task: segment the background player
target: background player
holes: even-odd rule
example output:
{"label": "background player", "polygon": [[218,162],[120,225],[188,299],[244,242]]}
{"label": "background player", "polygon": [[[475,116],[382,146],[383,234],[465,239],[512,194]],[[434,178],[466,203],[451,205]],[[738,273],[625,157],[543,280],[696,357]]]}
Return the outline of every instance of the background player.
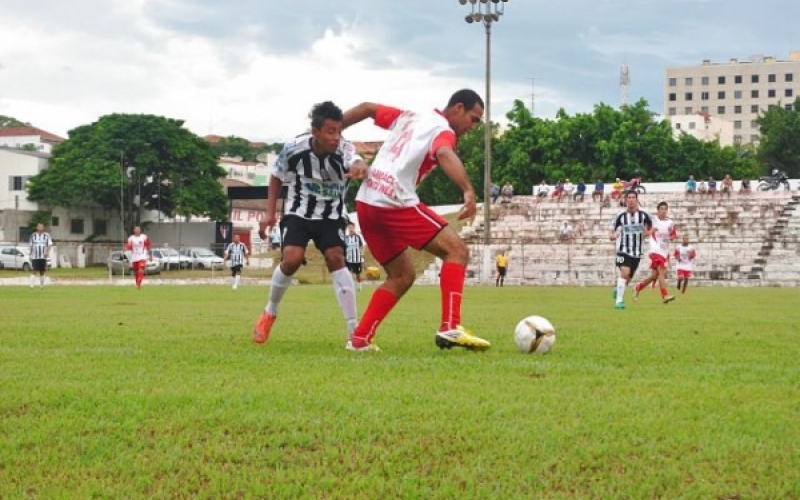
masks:
{"label": "background player", "polygon": [[30,288],[34,288],[37,272],[39,275],[39,285],[42,290],[45,285],[45,276],[47,269],[47,260],[50,249],[53,244],[52,239],[49,233],[45,232],[45,228],[43,223],[39,222],[36,226],[36,231],[30,235],[30,253],[31,265]]}
{"label": "background player", "polygon": [[140,226],[135,226],[133,230],[133,234],[129,236],[126,247],[131,251],[131,267],[135,277],[135,283],[137,288],[141,288],[145,272],[147,262],[151,259],[150,251],[151,247],[150,239],[144,234],[142,234]]}
{"label": "background player", "polygon": [[345,113],[344,124],[348,126],[373,117],[375,124],[391,131],[371,165],[368,177],[361,185],[356,198],[357,212],[362,233],[373,255],[386,271],[387,279],[375,292],[347,348],[356,351],[377,350],[372,341],[379,325],[413,284],[416,274],[413,262],[406,251],[408,247],[426,251],[442,259],[443,263],[440,273],[441,307],[441,322],[435,337],[436,345],[443,349],[455,346],[478,350],[489,349],[490,343],[471,334],[461,326],[461,304],[469,252],[467,246],[445,220],[421,202],[416,193],[416,186],[438,165],[463,194],[464,205],[458,215],[460,221],[474,217],[476,210],[476,196],[464,167],[455,151],[457,137],[469,131],[481,120],[485,104],[476,92],[466,89],[454,93],[443,111],[433,110],[417,113],[372,103],[363,103]]}
{"label": "background player", "polygon": [[363,251],[364,242],[361,236],[355,232],[355,223],[349,222],[347,226],[347,235],[345,236],[346,254],[346,264],[349,271],[355,276],[358,290],[361,290],[362,275],[364,258]]}
{"label": "background player", "polygon": [[684,234],[682,238],[682,244],[675,249],[674,253],[677,263],[677,278],[678,276],[677,287],[682,293],[685,294],[688,282],[692,275],[692,262],[696,257],[696,252],[693,246],[689,245],[689,238],[687,234]]}
{"label": "background player", "polygon": [[634,301],[638,300],[639,294],[648,284],[658,282],[663,303],[666,304],[674,300],[674,296],[668,294],[666,282],[667,265],[671,243],[677,239],[677,234],[674,222],[668,218],[668,205],[665,201],[657,204],[657,216],[652,221],[652,229],[649,233],[650,258],[651,262],[651,274],[641,282],[637,284],[634,290]]}
{"label": "background player", "polygon": [[629,190],[623,197],[627,208],[612,219],[609,236],[610,240],[615,242],[616,251],[615,264],[618,269],[618,276],[617,283],[614,293],[616,309],[625,309],[624,296],[626,287],[635,274],[643,253],[643,237],[652,230],[652,219],[646,212],[639,210],[637,193]]}
{"label": "background player", "polygon": [[236,290],[239,284],[242,270],[244,264],[249,265],[249,250],[245,244],[241,242],[239,234],[234,234],[232,242],[226,247],[224,254],[224,261],[231,260],[232,289]]}
{"label": "background player", "polygon": [[289,191],[280,223],[282,238],[281,262],[273,271],[268,302],[253,329],[253,342],[262,343],[267,340],[277,316],[280,303],[292,282],[292,277],[304,262],[307,244],[311,240],[323,255],[332,278],[334,291],[347,324],[348,334],[352,333],[357,323],[357,310],[352,276],[345,266],[344,248],[345,216],[344,196],[350,179],[363,179],[366,175],[367,167],[350,142],[342,139],[342,111],[329,100],[314,106],[310,115],[312,131],[286,142],[276,161],[271,174],[265,221],[260,222],[259,236],[266,241],[268,228],[273,227],[277,220],[276,208],[282,186],[287,186]]}

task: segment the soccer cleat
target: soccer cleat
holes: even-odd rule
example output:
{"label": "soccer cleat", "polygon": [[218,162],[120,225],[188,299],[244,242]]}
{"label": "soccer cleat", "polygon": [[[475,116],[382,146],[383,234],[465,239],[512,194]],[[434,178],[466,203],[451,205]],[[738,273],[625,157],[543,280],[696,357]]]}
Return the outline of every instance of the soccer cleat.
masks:
{"label": "soccer cleat", "polygon": [[450,349],[453,347],[462,347],[469,350],[485,351],[491,347],[491,343],[484,339],[472,335],[470,331],[459,325],[456,329],[438,332],[435,337],[435,344],[441,349]]}
{"label": "soccer cleat", "polygon": [[637,303],[639,296],[641,290],[639,286],[637,286],[634,288],[633,301]]}
{"label": "soccer cleat", "polygon": [[353,345],[351,340],[348,340],[345,347],[346,350],[354,352],[378,352],[382,350],[376,345],[371,343],[364,345],[366,346],[357,347]]}
{"label": "soccer cleat", "polygon": [[615,305],[615,309],[622,310],[626,309],[625,308],[625,303],[623,302],[617,302]]}
{"label": "soccer cleat", "polygon": [[265,343],[269,337],[271,329],[276,319],[276,316],[264,311],[259,318],[255,325],[252,333],[253,341],[257,343]]}
{"label": "soccer cleat", "polygon": [[663,297],[663,303],[666,304],[667,304],[675,300],[675,296],[669,295]]}

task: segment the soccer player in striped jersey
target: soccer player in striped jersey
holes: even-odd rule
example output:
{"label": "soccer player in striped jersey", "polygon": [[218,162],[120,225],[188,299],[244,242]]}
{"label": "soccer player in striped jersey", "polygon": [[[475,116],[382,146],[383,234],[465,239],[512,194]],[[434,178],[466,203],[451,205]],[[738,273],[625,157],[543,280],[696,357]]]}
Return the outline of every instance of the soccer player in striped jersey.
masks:
{"label": "soccer player in striped jersey", "polygon": [[675,224],[668,216],[668,203],[661,201],[657,206],[657,217],[652,220],[653,228],[648,239],[651,274],[641,282],[634,287],[634,301],[637,301],[640,293],[648,284],[658,282],[664,305],[673,301],[675,297],[668,294],[666,282],[667,264],[669,257],[671,242],[677,240],[677,234]]}
{"label": "soccer player in striped jersey", "polygon": [[224,252],[224,260],[226,261],[230,260],[231,262],[232,289],[237,290],[240,280],[242,268],[245,263],[249,266],[249,250],[245,244],[241,242],[240,235],[238,234],[234,234],[232,243],[228,245]]}
{"label": "soccer player in striped jersey", "polygon": [[363,179],[366,175],[367,167],[352,143],[342,138],[343,118],[341,109],[331,102],[327,101],[314,106],[310,115],[312,131],[286,142],[274,165],[270,178],[266,215],[259,225],[259,236],[265,240],[269,231],[277,222],[277,201],[283,186],[288,186],[288,194],[280,224],[282,234],[281,261],[273,272],[268,302],[253,329],[253,341],[263,344],[268,338],[278,313],[279,306],[292,282],[292,277],[304,262],[308,242],[312,240],[325,259],[326,265],[332,277],[334,292],[346,322],[349,336],[357,325],[357,312],[353,279],[345,265],[344,242],[346,219],[344,196],[350,179]]}
{"label": "soccer player in striped jersey", "polygon": [[440,278],[441,304],[441,321],[433,339],[439,348],[461,347],[472,350],[487,350],[491,343],[472,334],[461,325],[461,305],[469,250],[456,231],[441,217],[419,200],[416,187],[436,166],[440,166],[451,181],[463,194],[464,204],[458,215],[459,220],[471,219],[476,213],[476,196],[469,177],[456,151],[457,139],[481,121],[485,104],[477,93],[466,88],[453,94],[443,110],[406,111],[375,103],[365,102],[346,112],[344,120],[346,127],[372,117],[375,124],[390,132],[372,164],[367,179],[361,183],[356,199],[358,218],[362,233],[372,254],[386,270],[387,280],[375,291],[347,349],[355,351],[373,351],[378,349],[372,342],[378,327],[413,284],[417,273],[407,247],[425,251],[442,259]]}
{"label": "soccer player in striped jersey", "polygon": [[47,260],[50,249],[53,244],[52,239],[49,233],[45,232],[44,224],[40,222],[36,226],[36,231],[30,235],[30,253],[31,265],[30,288],[34,288],[37,272],[39,275],[39,282],[40,288],[44,288],[45,284],[45,276],[47,269]]}
{"label": "soccer player in striped jersey", "polygon": [[610,240],[615,242],[616,250],[615,264],[619,271],[616,288],[614,293],[616,309],[625,309],[624,296],[626,287],[635,274],[643,253],[644,237],[650,235],[653,230],[653,223],[650,215],[643,211],[639,210],[638,197],[636,191],[629,191],[624,194],[626,209],[612,219],[609,235]]}
{"label": "soccer player in striped jersey", "polygon": [[141,226],[135,226],[133,230],[133,234],[129,236],[127,243],[127,249],[131,251],[131,268],[135,275],[135,282],[137,290],[141,288],[145,273],[147,263],[152,257],[150,253],[151,245],[149,237],[141,233]]}
{"label": "soccer player in striped jersey", "polygon": [[346,256],[346,264],[348,269],[356,278],[357,287],[360,292],[361,289],[362,276],[364,259],[363,256],[363,249],[364,243],[362,238],[359,234],[355,233],[355,224],[349,221],[347,228],[347,235],[345,236]]}

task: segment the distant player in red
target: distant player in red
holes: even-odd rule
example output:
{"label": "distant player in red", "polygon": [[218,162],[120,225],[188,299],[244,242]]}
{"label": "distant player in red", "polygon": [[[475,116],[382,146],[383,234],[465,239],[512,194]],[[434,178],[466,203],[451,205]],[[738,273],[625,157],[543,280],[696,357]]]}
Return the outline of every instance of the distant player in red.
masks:
{"label": "distant player in red", "polygon": [[141,288],[147,262],[151,259],[150,253],[151,243],[148,237],[141,233],[141,226],[135,226],[132,234],[128,239],[126,247],[131,253],[130,257],[132,270],[135,275],[136,288]]}
{"label": "distant player in red", "polygon": [[682,244],[675,249],[674,253],[677,263],[677,275],[678,279],[677,286],[681,293],[685,294],[688,282],[692,275],[692,262],[696,256],[696,252],[693,246],[689,245],[689,239],[688,235],[683,235]]}
{"label": "distant player in red", "polygon": [[663,303],[667,304],[676,298],[668,294],[666,283],[667,262],[670,248],[670,241],[677,240],[677,234],[674,222],[668,218],[668,203],[660,202],[657,206],[657,216],[652,221],[653,225],[649,234],[650,256],[651,262],[651,275],[635,286],[634,301],[638,300],[639,292],[652,282],[658,281]]}

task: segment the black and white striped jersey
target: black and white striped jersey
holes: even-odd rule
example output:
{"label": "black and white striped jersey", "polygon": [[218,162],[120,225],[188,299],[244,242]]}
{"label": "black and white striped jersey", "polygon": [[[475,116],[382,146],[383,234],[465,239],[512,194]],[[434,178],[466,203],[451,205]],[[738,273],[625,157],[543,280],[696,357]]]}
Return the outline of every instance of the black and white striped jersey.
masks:
{"label": "black and white striped jersey", "polygon": [[364,245],[362,237],[358,234],[345,234],[346,256],[346,263],[359,264],[363,262],[363,257],[361,249]]}
{"label": "black and white striped jersey", "polygon": [[230,258],[231,262],[231,266],[240,266],[244,265],[245,256],[249,253],[247,247],[244,243],[240,242],[239,243],[231,242],[227,247],[225,251],[225,255]]}
{"label": "black and white striped jersey", "polygon": [[349,182],[345,175],[353,164],[363,159],[357,154],[354,144],[342,139],[336,152],[320,159],[313,151],[312,146],[313,138],[311,134],[304,134],[285,143],[272,171],[272,176],[279,178],[288,191],[284,214],[292,214],[307,219],[317,220],[328,219],[339,220],[345,212],[344,198]]}
{"label": "black and white striped jersey", "polygon": [[50,234],[45,232],[39,233],[38,231],[31,234],[30,239],[30,257],[32,260],[37,259],[46,259],[48,256],[50,247],[53,243]]}
{"label": "black and white striped jersey", "polygon": [[632,212],[625,210],[614,217],[611,223],[611,230],[617,233],[616,246],[616,252],[636,258],[641,258],[644,254],[644,234],[646,230],[652,227],[652,217],[646,212],[639,210]]}

